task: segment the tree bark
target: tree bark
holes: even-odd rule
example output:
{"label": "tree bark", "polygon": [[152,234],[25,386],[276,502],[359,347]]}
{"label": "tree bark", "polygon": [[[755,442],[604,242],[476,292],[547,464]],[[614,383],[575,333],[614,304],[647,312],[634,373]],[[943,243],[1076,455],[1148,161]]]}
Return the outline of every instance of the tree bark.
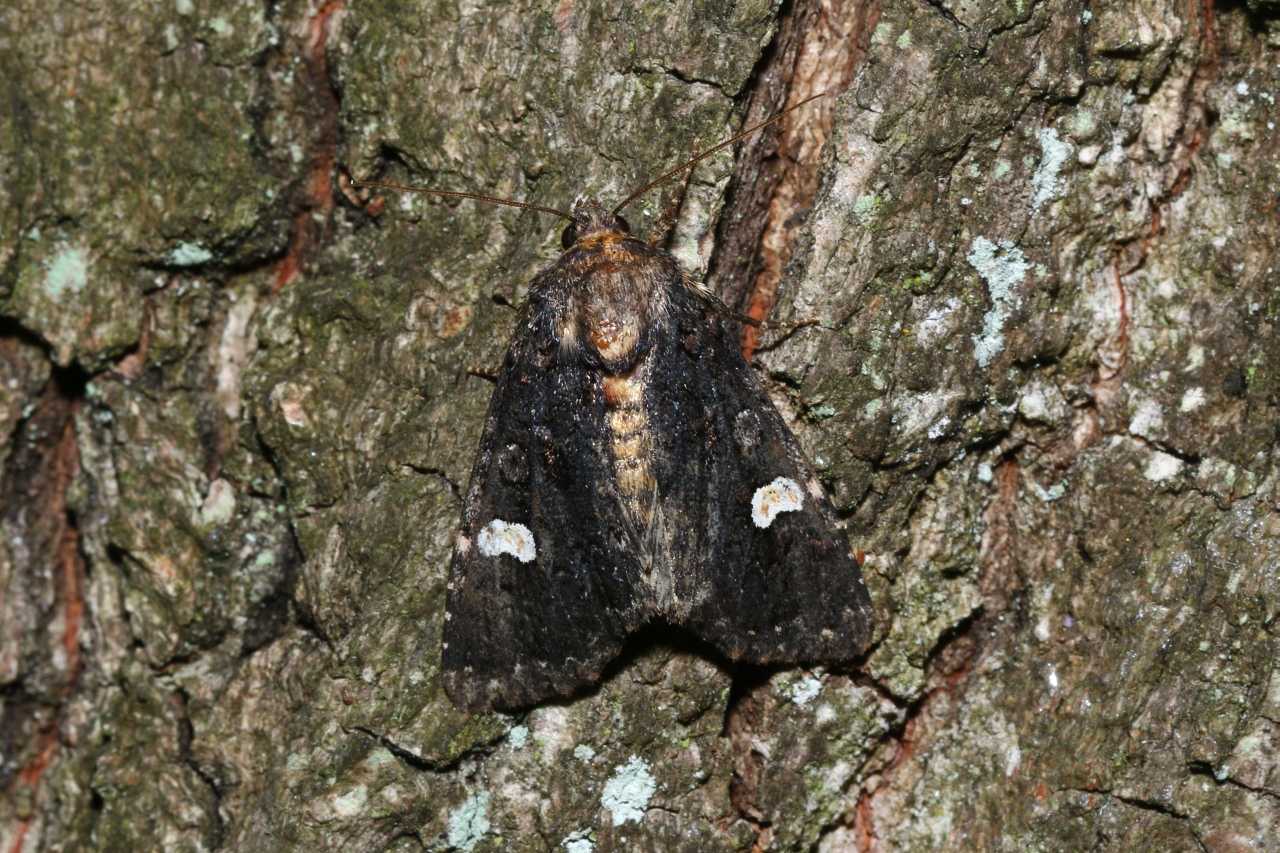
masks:
{"label": "tree bark", "polygon": [[[0,667],[0,850],[595,850],[1230,850],[1280,848],[1280,429],[1279,3],[953,0],[675,0],[669,3],[183,2],[140,6],[10,0],[0,20]],[[877,610],[876,642],[856,667],[801,669],[729,667],[691,640],[644,633],[592,690],[516,714],[462,715],[440,690],[440,639],[448,557],[491,386],[471,368],[498,365],[529,279],[557,253],[559,223],[530,211],[352,188],[370,178],[569,208],[579,194],[613,200],[741,127],[822,90],[829,97],[698,166],[670,248],[741,311],[821,324],[743,341],[845,517]],[[661,189],[627,211],[638,233],[663,210]]]}

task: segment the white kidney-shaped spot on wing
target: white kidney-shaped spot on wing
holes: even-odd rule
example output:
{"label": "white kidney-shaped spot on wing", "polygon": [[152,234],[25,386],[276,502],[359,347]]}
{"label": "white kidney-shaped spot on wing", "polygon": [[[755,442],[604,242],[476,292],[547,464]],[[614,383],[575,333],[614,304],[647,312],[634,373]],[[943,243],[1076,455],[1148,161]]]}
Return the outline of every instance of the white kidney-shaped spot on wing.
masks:
{"label": "white kidney-shaped spot on wing", "polygon": [[477,544],[482,555],[494,557],[507,553],[526,563],[533,561],[536,556],[535,540],[531,530],[522,524],[507,522],[496,518],[482,529],[477,538]]}
{"label": "white kidney-shaped spot on wing", "polygon": [[800,486],[795,481],[785,477],[779,477],[770,483],[757,489],[752,498],[752,519],[756,526],[763,529],[768,528],[776,517],[783,512],[797,511],[802,508],[804,496]]}

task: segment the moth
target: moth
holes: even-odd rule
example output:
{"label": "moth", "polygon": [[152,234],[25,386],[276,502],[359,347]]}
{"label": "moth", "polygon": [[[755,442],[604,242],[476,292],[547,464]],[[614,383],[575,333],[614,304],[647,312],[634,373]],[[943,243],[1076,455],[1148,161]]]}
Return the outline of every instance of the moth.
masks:
{"label": "moth", "polygon": [[[560,258],[533,279],[494,388],[465,501],[448,581],[442,657],[444,688],[455,704],[468,712],[515,708],[574,693],[597,679],[631,632],[656,619],[685,628],[734,661],[787,664],[846,661],[865,651],[872,629],[871,599],[828,498],[812,467],[723,324],[727,308],[653,240],[633,238],[621,207],[678,169],[638,191],[612,209],[584,200],[570,214],[525,204],[566,218]],[[693,159],[683,169],[764,125],[758,125]]]}

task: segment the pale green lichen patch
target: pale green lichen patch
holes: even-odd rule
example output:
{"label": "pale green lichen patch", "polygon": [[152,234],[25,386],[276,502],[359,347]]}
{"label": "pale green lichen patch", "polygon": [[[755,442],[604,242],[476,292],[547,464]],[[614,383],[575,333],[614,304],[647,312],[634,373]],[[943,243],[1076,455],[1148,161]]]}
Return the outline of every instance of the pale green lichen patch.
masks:
{"label": "pale green lichen patch", "polygon": [[1063,190],[1062,184],[1059,177],[1062,169],[1074,150],[1073,146],[1060,138],[1057,130],[1051,127],[1044,127],[1037,132],[1036,137],[1040,144],[1042,152],[1039,164],[1031,179],[1031,184],[1035,191],[1032,201],[1032,210],[1037,211],[1044,203],[1061,194]]}
{"label": "pale green lichen patch", "polygon": [[470,853],[491,829],[488,813],[491,796],[489,792],[482,792],[468,798],[458,808],[451,812],[448,821],[447,839],[450,846],[465,853]]}
{"label": "pale green lichen patch", "polygon": [[591,836],[590,830],[584,829],[576,831],[565,837],[562,843],[565,853],[594,853],[595,849],[595,844]]}
{"label": "pale green lichen patch", "polygon": [[980,334],[974,336],[974,356],[981,367],[987,367],[1004,346],[1003,327],[1008,317],[1014,287],[1023,281],[1030,267],[1022,251],[1010,241],[1003,241],[997,245],[984,237],[976,237],[966,257],[970,264],[986,282],[992,303],[990,310],[985,314],[983,328]]}
{"label": "pale green lichen patch", "polygon": [[90,263],[88,252],[80,247],[64,246],[46,262],[46,274],[44,280],[44,289],[50,298],[59,299],[68,294],[79,294],[87,286]]}
{"label": "pale green lichen patch", "polygon": [[821,681],[811,675],[806,674],[789,685],[789,695],[792,702],[802,708],[806,707],[820,694],[822,687]]}
{"label": "pale green lichen patch", "polygon": [[618,767],[605,785],[601,797],[601,805],[610,812],[613,825],[618,826],[631,821],[639,822],[643,819],[648,803],[656,791],[656,782],[647,763],[638,757],[633,755],[626,764]]}
{"label": "pale green lichen patch", "polygon": [[856,198],[852,206],[852,210],[859,223],[865,228],[870,228],[882,206],[882,200],[875,194],[864,194]]}
{"label": "pale green lichen patch", "polygon": [[198,266],[207,262],[213,258],[213,253],[202,245],[183,241],[169,253],[169,261],[172,265],[182,267]]}

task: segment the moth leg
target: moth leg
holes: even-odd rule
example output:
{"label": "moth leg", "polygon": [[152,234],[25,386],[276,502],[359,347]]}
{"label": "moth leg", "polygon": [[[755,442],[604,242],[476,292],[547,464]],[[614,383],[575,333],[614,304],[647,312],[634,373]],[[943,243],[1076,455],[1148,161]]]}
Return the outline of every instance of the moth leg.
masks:
{"label": "moth leg", "polygon": [[725,310],[721,315],[747,325],[765,331],[793,331],[799,328],[821,325],[821,318],[808,318],[798,321],[788,322],[763,321],[750,316],[734,311],[725,306]]}
{"label": "moth leg", "polygon": [[[662,213],[647,241],[648,245],[656,247],[664,243],[675,221],[685,196],[693,170],[690,168],[685,170],[675,192]],[[692,151],[692,156],[696,158],[699,152],[700,145],[695,141]]]}
{"label": "moth leg", "polygon": [[811,317],[799,321],[789,322],[755,321],[754,325],[763,330],[768,331],[772,330],[787,331],[792,331],[799,328],[821,325],[821,318]]}
{"label": "moth leg", "polygon": [[809,326],[821,325],[820,318],[809,318],[789,323],[764,321],[735,310],[725,303],[722,299],[703,283],[686,276],[685,284],[706,302],[710,310],[721,316],[761,330],[781,330],[788,331]]}
{"label": "moth leg", "polygon": [[470,365],[467,369],[467,375],[474,376],[491,380],[496,380],[501,371],[501,367],[492,367],[480,365]]}

